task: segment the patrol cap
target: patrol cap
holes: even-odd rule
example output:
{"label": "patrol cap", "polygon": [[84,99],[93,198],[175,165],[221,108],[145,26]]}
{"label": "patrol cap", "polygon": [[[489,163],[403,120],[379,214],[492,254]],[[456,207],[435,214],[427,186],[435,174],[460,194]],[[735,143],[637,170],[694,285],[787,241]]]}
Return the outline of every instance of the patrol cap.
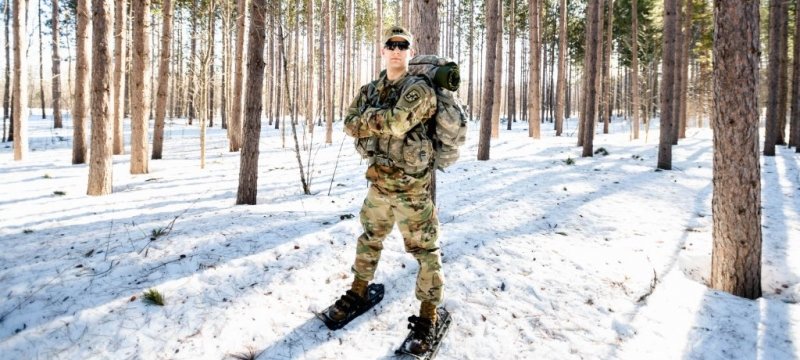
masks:
{"label": "patrol cap", "polygon": [[409,44],[413,45],[413,37],[410,32],[409,32],[404,28],[400,26],[393,26],[387,30],[384,37],[384,43],[388,42],[391,38],[395,37],[399,37],[404,39],[409,42]]}

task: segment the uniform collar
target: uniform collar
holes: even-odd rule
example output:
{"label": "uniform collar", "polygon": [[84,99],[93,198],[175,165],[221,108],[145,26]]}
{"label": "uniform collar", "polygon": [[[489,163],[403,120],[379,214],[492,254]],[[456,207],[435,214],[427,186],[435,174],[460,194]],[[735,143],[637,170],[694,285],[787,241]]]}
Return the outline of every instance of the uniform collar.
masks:
{"label": "uniform collar", "polygon": [[392,81],[388,79],[388,77],[385,72],[379,80],[377,85],[377,89],[380,90],[386,86],[391,86],[399,84],[408,76],[408,70],[401,75],[401,76],[396,79]]}

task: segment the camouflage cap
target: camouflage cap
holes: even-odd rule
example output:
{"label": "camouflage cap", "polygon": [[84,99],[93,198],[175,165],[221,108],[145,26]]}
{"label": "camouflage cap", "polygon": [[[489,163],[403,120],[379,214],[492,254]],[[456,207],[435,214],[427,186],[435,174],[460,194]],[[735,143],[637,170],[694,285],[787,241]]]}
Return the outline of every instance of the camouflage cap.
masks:
{"label": "camouflage cap", "polygon": [[391,26],[385,33],[384,39],[384,43],[388,42],[391,38],[395,37],[399,37],[408,40],[409,44],[413,44],[413,37],[410,32],[409,32],[404,28],[400,26]]}

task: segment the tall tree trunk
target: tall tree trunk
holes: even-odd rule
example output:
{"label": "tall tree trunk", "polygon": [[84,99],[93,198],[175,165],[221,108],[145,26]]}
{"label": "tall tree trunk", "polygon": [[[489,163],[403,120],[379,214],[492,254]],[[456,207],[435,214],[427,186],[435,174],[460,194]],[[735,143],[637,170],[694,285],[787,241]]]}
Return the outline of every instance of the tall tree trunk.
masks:
{"label": "tall tree trunk", "polygon": [[779,112],[780,82],[781,38],[781,25],[782,20],[781,15],[782,5],[781,7],[782,0],[770,0],[769,31],[769,57],[767,73],[767,79],[768,85],[767,89],[766,114],[764,156],[775,156],[775,146],[777,142],[778,136]]}
{"label": "tall tree trunk", "polygon": [[684,17],[683,10],[683,0],[677,0],[675,27],[676,31],[675,36],[674,71],[673,98],[672,127],[672,144],[677,146],[678,142],[680,122],[680,115],[684,106],[681,102],[681,91],[683,87],[683,65],[682,51],[685,38],[682,21]]}
{"label": "tall tree trunk", "polygon": [[[86,138],[86,120],[87,104],[90,95],[89,92],[90,86],[87,82],[89,74],[89,21],[90,11],[89,0],[77,0],[76,59],[76,68],[75,93],[73,103],[73,143],[72,164],[82,164],[86,162],[87,149]],[[21,0],[15,0],[16,3]]]}
{"label": "tall tree trunk", "polygon": [[112,95],[111,91],[112,75],[110,46],[113,38],[112,6],[109,0],[92,0],[92,30],[93,36],[92,47],[91,116],[92,127],[91,136],[91,148],[87,195],[98,196],[112,193],[112,172],[113,124],[111,119],[112,111]]}
{"label": "tall tree trunk", "polygon": [[493,108],[494,76],[494,69],[496,62],[496,47],[498,27],[498,22],[497,18],[499,14],[498,0],[486,0],[486,42],[485,63],[482,97],[479,139],[477,155],[477,160],[489,160],[490,154],[491,121]]}
{"label": "tall tree trunk", "polygon": [[261,125],[262,91],[262,85],[265,65],[263,56],[264,47],[267,4],[267,0],[252,0],[251,13],[251,24],[249,29],[248,56],[248,79],[246,91],[243,144],[240,159],[239,181],[236,204],[244,204],[255,205],[257,198],[258,160],[259,156],[259,145]]}
{"label": "tall tree trunk", "polygon": [[[796,45],[793,48],[793,70],[792,75],[793,79],[792,83],[791,102],[790,131],[790,135],[789,146],[794,146],[797,153],[800,153],[800,46]],[[800,6],[796,6],[795,19],[795,32],[794,37],[795,41],[800,40]]]}
{"label": "tall tree trunk", "polygon": [[60,66],[59,43],[59,15],[58,0],[51,0],[52,6],[51,32],[52,38],[52,107],[54,123],[54,128],[62,128],[63,126],[60,101],[61,93]]}
{"label": "tall tree trunk", "polygon": [[[276,56],[278,57],[276,61],[276,106],[274,111],[275,113],[275,130],[282,126],[280,125],[283,120],[283,112],[282,85],[284,81],[282,77],[288,76],[284,73],[284,66],[281,65],[283,60],[278,54],[276,49]],[[282,49],[283,43],[282,17],[281,16],[282,9],[281,8],[281,2],[273,0],[273,9],[275,12],[274,16],[277,20],[277,34],[276,38],[279,48]],[[282,132],[282,138],[283,136],[283,130]]]}
{"label": "tall tree trunk", "polygon": [[776,145],[786,145],[785,133],[786,121],[788,84],[787,86],[788,75],[788,1],[782,1],[780,5],[780,51],[779,56],[780,60],[779,83],[778,113],[777,120]]}
{"label": "tall tree trunk", "polygon": [[639,81],[638,77],[639,71],[638,46],[638,0],[631,0],[631,5],[632,23],[631,28],[632,32],[631,45],[632,53],[631,72],[632,70],[631,79],[632,111],[633,139],[639,139],[640,122],[639,117],[640,112],[639,97]]}
{"label": "tall tree trunk", "polygon": [[758,106],[757,102],[759,50],[759,3],[754,1],[715,0],[714,7],[715,30],[714,35],[714,115],[712,120],[714,132],[713,191],[712,200],[713,233],[711,284],[713,288],[751,299],[761,297],[761,194],[758,148]]}
{"label": "tall tree trunk", "polygon": [[150,9],[150,0],[133,1],[132,12],[133,16],[132,25],[133,54],[132,59],[131,84],[131,151],[130,174],[144,174],[149,172],[148,150],[148,123],[150,103],[150,60],[151,52],[149,39],[151,28],[149,13]]}
{"label": "tall tree trunk", "polygon": [[686,0],[686,8],[684,12],[684,33],[681,52],[682,64],[680,69],[681,73],[681,79],[680,100],[681,106],[677,124],[679,129],[678,134],[678,138],[686,138],[686,127],[688,106],[689,64],[689,49],[693,42],[692,24],[693,8],[693,0]]}
{"label": "tall tree trunk", "polygon": [[611,101],[611,54],[613,45],[612,40],[612,34],[614,18],[614,14],[613,10],[614,4],[614,0],[609,0],[607,8],[606,22],[607,26],[606,31],[606,40],[604,58],[603,79],[604,83],[602,97],[603,95],[603,112],[601,115],[603,118],[603,133],[608,135],[609,131],[610,116],[612,116],[613,104]]}
{"label": "tall tree trunk", "polygon": [[42,119],[46,119],[45,105],[46,105],[45,97],[44,92],[44,77],[43,42],[43,28],[41,16],[42,14],[42,5],[41,0],[39,0],[37,13],[38,19],[38,27],[39,49],[39,78],[40,92],[39,90],[40,98],[40,103],[42,115]]}
{"label": "tall tree trunk", "polygon": [[[332,142],[334,109],[333,92],[333,82],[332,78],[335,73],[333,67],[333,63],[335,59],[334,45],[333,40],[335,36],[331,28],[333,22],[329,16],[323,16],[324,22],[326,45],[327,49],[328,49],[325,60],[326,65],[325,78],[325,108],[326,130],[326,144],[331,144]],[[325,14],[333,14],[331,0],[325,0]]]}
{"label": "tall tree trunk", "polygon": [[515,20],[516,14],[516,0],[511,0],[510,21],[509,26],[510,30],[509,45],[509,67],[508,71],[507,108],[507,130],[512,130],[512,122],[516,122],[516,93],[515,82],[516,84],[515,68],[516,48],[515,50],[516,36],[516,24]]}
{"label": "tall tree trunk", "polygon": [[499,138],[499,129],[502,100],[502,85],[503,51],[503,27],[504,13],[502,0],[498,0],[498,27],[496,47],[496,63],[494,67],[494,77],[495,79],[493,92],[492,123],[492,130],[491,134],[492,138]]}
{"label": "tall tree trunk", "polygon": [[556,88],[555,130],[555,136],[561,136],[563,131],[564,111],[564,106],[566,75],[566,48],[567,44],[566,7],[566,0],[560,0],[559,11],[559,25],[558,74]]}
{"label": "tall tree trunk", "polygon": [[305,102],[305,116],[307,131],[312,134],[314,129],[313,112],[314,108],[313,103],[314,91],[314,39],[313,20],[314,16],[313,10],[314,4],[313,0],[305,0],[306,10],[306,27],[307,49],[306,76],[306,86],[307,88],[305,92],[306,97]]}
{"label": "tall tree trunk", "polygon": [[214,92],[215,86],[215,73],[214,69],[215,49],[215,32],[216,24],[215,5],[213,0],[211,0],[209,7],[208,35],[209,49],[208,47],[209,55],[207,91],[208,92],[207,101],[207,111],[208,127],[214,127],[214,102],[215,96]]}
{"label": "tall tree trunk", "polygon": [[112,97],[113,109],[112,119],[113,133],[113,154],[118,155],[124,153],[124,128],[123,124],[124,100],[124,91],[123,87],[126,61],[126,56],[125,45],[126,47],[125,33],[127,28],[126,23],[126,1],[115,1],[114,60],[114,72]]}
{"label": "tall tree trunk", "polygon": [[342,65],[343,72],[342,81],[342,88],[339,105],[339,117],[342,118],[345,98],[350,99],[349,83],[351,82],[351,64],[353,63],[352,56],[352,38],[351,34],[353,13],[353,7],[352,0],[345,0],[345,28],[343,29],[344,37],[344,59]]}
{"label": "tall tree trunk", "polygon": [[473,117],[475,109],[474,96],[474,85],[476,77],[474,66],[474,51],[475,41],[474,26],[475,8],[474,0],[470,0],[469,3],[470,8],[469,23],[469,67],[467,103],[469,110],[469,120],[473,122]]}
{"label": "tall tree trunk", "polygon": [[529,49],[530,53],[529,66],[529,78],[528,105],[527,109],[528,113],[529,137],[536,139],[540,139],[540,116],[539,112],[540,106],[540,96],[539,92],[540,80],[540,17],[539,13],[540,5],[540,0],[529,0],[529,18],[530,30],[529,41],[530,45]]}
{"label": "tall tree trunk", "polygon": [[600,20],[602,10],[602,0],[590,0],[589,4],[587,8],[587,30],[588,34],[585,55],[585,63],[584,67],[587,71],[586,78],[587,90],[585,94],[585,111],[586,115],[584,124],[582,157],[589,157],[593,156],[593,137],[596,120],[597,104],[598,97],[597,96],[599,68],[595,65],[599,60],[600,55],[599,48],[601,43]]}
{"label": "tall tree trunk", "polygon": [[163,146],[166,111],[167,93],[169,81],[169,70],[170,50],[173,16],[173,4],[172,0],[163,0],[163,16],[161,40],[161,49],[159,66],[158,83],[155,108],[155,120],[152,159],[161,159]]}
{"label": "tall tree trunk", "polygon": [[677,6],[676,0],[665,0],[664,7],[664,29],[662,59],[662,77],[660,95],[660,127],[659,146],[657,168],[664,170],[671,170],[672,166],[672,154],[674,107],[674,95],[673,88],[675,81],[675,63],[677,20],[676,18]]}
{"label": "tall tree trunk", "polygon": [[6,131],[6,122],[10,116],[9,112],[11,104],[11,66],[12,68],[11,57],[10,36],[9,25],[11,22],[10,16],[11,10],[11,6],[9,1],[5,1],[4,4],[5,48],[5,77],[4,86],[3,109],[3,136],[1,140],[4,142],[10,140],[13,135],[13,123],[9,124],[8,134]]}
{"label": "tall tree trunk", "polygon": [[242,146],[242,101],[243,103],[242,95],[244,79],[243,74],[244,61],[243,57],[244,47],[245,23],[246,0],[238,0],[237,23],[236,54],[236,58],[234,62],[235,71],[233,93],[231,99],[232,103],[229,128],[228,127],[229,139],[229,151],[234,152],[239,151]]}
{"label": "tall tree trunk", "polygon": [[382,42],[383,38],[383,32],[382,28],[383,16],[382,17],[383,9],[383,0],[376,0],[376,10],[375,43],[374,65],[373,74],[373,78],[378,78],[379,74],[381,70],[381,50],[383,46]]}
{"label": "tall tree trunk", "polygon": [[415,38],[418,54],[437,54],[440,44],[439,31],[438,0],[415,0],[413,3],[414,9],[412,19],[411,31]]}

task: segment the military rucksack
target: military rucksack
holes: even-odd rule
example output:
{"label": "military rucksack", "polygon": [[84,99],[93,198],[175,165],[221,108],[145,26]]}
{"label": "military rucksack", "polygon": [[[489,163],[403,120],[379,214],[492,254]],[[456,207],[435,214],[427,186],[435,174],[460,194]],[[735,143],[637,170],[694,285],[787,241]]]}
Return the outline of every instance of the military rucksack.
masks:
{"label": "military rucksack", "polygon": [[460,85],[460,77],[458,64],[446,58],[433,55],[419,55],[409,61],[409,74],[423,77],[435,91],[437,98],[437,110],[433,120],[435,120],[435,126],[428,126],[428,136],[432,139],[434,150],[434,166],[439,169],[444,169],[456,162],[459,157],[459,148],[465,143],[467,128],[466,115],[463,108],[454,93]]}

